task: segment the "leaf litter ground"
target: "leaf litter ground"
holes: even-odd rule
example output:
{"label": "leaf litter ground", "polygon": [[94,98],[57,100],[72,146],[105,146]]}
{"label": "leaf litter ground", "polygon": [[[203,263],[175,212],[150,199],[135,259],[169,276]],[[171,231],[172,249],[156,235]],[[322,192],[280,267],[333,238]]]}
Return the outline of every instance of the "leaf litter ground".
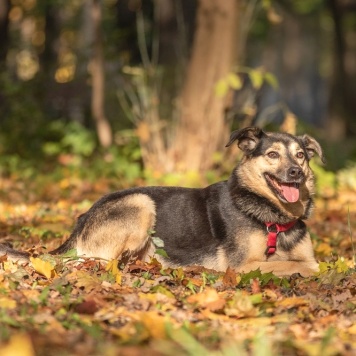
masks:
{"label": "leaf litter ground", "polygon": [[222,273],[196,266],[183,269],[163,269],[153,256],[150,263],[132,261],[125,265],[113,261],[105,262],[94,260],[78,261],[73,250],[62,258],[50,256],[45,253],[66,239],[77,216],[88,209],[95,198],[108,191],[108,184],[78,184],[61,192],[59,188],[43,187],[37,194],[23,184],[4,181],[1,186],[3,199],[0,203],[0,242],[10,241],[17,247],[33,253],[32,266],[15,264],[4,257],[0,258],[0,355],[142,355],[295,355],[352,355],[356,353],[356,277],[354,262],[356,244],[352,235],[356,225],[356,193],[351,191],[339,192],[336,199],[318,200],[315,213],[308,225],[312,235],[317,258],[320,262],[320,274],[309,278],[294,276],[287,279],[255,271],[241,275],[230,269]]}

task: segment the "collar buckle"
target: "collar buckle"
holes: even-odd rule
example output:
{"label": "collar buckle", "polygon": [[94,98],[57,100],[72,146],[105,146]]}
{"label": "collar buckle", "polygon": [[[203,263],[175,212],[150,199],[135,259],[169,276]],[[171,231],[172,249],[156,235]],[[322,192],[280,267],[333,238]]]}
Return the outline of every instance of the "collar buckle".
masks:
{"label": "collar buckle", "polygon": [[295,224],[298,221],[294,220],[286,224],[270,223],[265,223],[268,235],[267,238],[267,248],[265,252],[265,254],[267,257],[275,253],[275,252],[277,248],[277,238],[280,232],[285,232],[292,228]]}

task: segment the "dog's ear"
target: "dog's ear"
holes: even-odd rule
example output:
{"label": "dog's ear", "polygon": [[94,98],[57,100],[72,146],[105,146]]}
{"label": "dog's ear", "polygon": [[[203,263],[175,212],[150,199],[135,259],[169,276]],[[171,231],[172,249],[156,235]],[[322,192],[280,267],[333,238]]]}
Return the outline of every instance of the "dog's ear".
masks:
{"label": "dog's ear", "polygon": [[240,149],[246,154],[251,154],[264,134],[264,133],[260,128],[256,127],[248,127],[239,130],[233,131],[231,134],[229,142],[227,143],[225,147],[226,147],[230,146],[233,142],[237,140],[238,142],[237,144]]}
{"label": "dog's ear", "polygon": [[315,155],[316,152],[320,158],[323,164],[324,163],[326,162],[322,149],[320,145],[314,138],[306,134],[302,136],[299,136],[299,138],[302,142],[303,145],[307,152],[309,160],[310,159]]}

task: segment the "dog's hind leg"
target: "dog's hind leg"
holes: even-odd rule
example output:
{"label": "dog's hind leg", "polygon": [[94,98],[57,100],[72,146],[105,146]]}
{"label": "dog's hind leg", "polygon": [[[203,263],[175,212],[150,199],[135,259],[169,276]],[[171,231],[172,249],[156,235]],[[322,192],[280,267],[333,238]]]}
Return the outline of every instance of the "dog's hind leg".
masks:
{"label": "dog's hind leg", "polygon": [[77,225],[68,241],[67,241],[53,253],[61,253],[66,244],[72,248],[76,248],[78,256],[93,257],[109,260],[119,258],[125,252],[133,253],[141,250],[145,248],[149,242],[150,234],[150,230],[154,229],[156,211],[154,202],[147,194],[130,194],[115,200],[104,200],[96,204],[86,213],[79,218]]}

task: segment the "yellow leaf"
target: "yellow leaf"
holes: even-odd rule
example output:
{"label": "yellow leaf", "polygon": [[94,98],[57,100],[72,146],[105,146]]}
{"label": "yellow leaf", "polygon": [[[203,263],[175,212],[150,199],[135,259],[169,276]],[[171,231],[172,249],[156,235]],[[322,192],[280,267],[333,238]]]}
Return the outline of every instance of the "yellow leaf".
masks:
{"label": "yellow leaf", "polygon": [[320,243],[318,247],[316,248],[316,252],[325,256],[329,256],[332,252],[332,248],[331,248],[330,244],[326,243]]}
{"label": "yellow leaf", "polygon": [[84,271],[76,271],[67,276],[69,280],[74,282],[78,288],[84,288],[86,292],[88,292],[92,290],[97,288],[101,288],[103,282],[96,276],[95,275],[91,275],[88,273]]}
{"label": "yellow leaf", "polygon": [[12,273],[16,272],[18,268],[17,264],[14,262],[10,260],[9,260],[2,262],[3,269],[6,271],[10,271]]}
{"label": "yellow leaf", "polygon": [[272,73],[268,72],[266,74],[265,72],[264,78],[267,83],[271,85],[274,89],[278,89],[278,81],[277,79]]}
{"label": "yellow leaf", "polygon": [[12,336],[9,342],[6,346],[2,347],[0,347],[0,352],[1,356],[12,356],[16,355],[27,356],[35,356],[35,353],[30,337],[26,335],[21,334],[19,335],[20,334]]}
{"label": "yellow leaf", "polygon": [[243,84],[241,79],[237,74],[233,73],[229,73],[227,77],[228,83],[232,89],[237,90],[241,89]]}
{"label": "yellow leaf", "polygon": [[349,268],[344,258],[342,257],[338,257],[338,259],[335,263],[335,267],[336,267],[338,273],[344,273],[348,271],[349,269]]}
{"label": "yellow leaf", "polygon": [[166,322],[167,322],[166,318],[157,314],[156,312],[148,311],[149,312],[144,312],[140,313],[140,320],[143,324],[149,333],[153,338],[157,338],[161,339],[166,337]]}
{"label": "yellow leaf", "polygon": [[253,88],[257,90],[260,89],[263,83],[264,79],[264,74],[259,70],[251,70],[249,73],[249,75]]}
{"label": "yellow leaf", "polygon": [[118,267],[118,260],[114,260],[116,259],[109,261],[106,267],[106,271],[109,272],[114,276],[115,276],[115,280],[118,285],[121,285],[122,281],[122,274]]}
{"label": "yellow leaf", "polygon": [[353,324],[352,326],[348,328],[348,332],[353,335],[356,335],[356,324]]}
{"label": "yellow leaf", "polygon": [[226,79],[220,79],[215,86],[215,93],[217,97],[223,97],[227,94],[229,87],[228,83]]}
{"label": "yellow leaf", "polygon": [[196,303],[200,307],[214,310],[221,309],[223,308],[225,304],[225,300],[219,296],[219,295],[215,289],[211,288],[206,288],[203,292],[189,296],[187,299],[188,303]]}
{"label": "yellow leaf", "polygon": [[289,297],[291,298],[286,298],[278,302],[278,306],[281,306],[289,308],[309,304],[309,301],[305,299],[297,297]]}
{"label": "yellow leaf", "polygon": [[249,296],[238,291],[239,292],[236,292],[232,300],[228,302],[227,306],[225,308],[225,314],[229,316],[248,317],[253,317],[257,316],[259,312],[257,308],[255,308],[250,297]]}
{"label": "yellow leaf", "polygon": [[30,257],[30,260],[34,269],[40,274],[44,276],[49,279],[54,277],[57,275],[53,266],[47,261],[45,261],[39,258],[36,258]]}
{"label": "yellow leaf", "polygon": [[7,297],[3,296],[4,297],[0,297],[0,308],[9,309],[15,309],[16,307],[16,301]]}

